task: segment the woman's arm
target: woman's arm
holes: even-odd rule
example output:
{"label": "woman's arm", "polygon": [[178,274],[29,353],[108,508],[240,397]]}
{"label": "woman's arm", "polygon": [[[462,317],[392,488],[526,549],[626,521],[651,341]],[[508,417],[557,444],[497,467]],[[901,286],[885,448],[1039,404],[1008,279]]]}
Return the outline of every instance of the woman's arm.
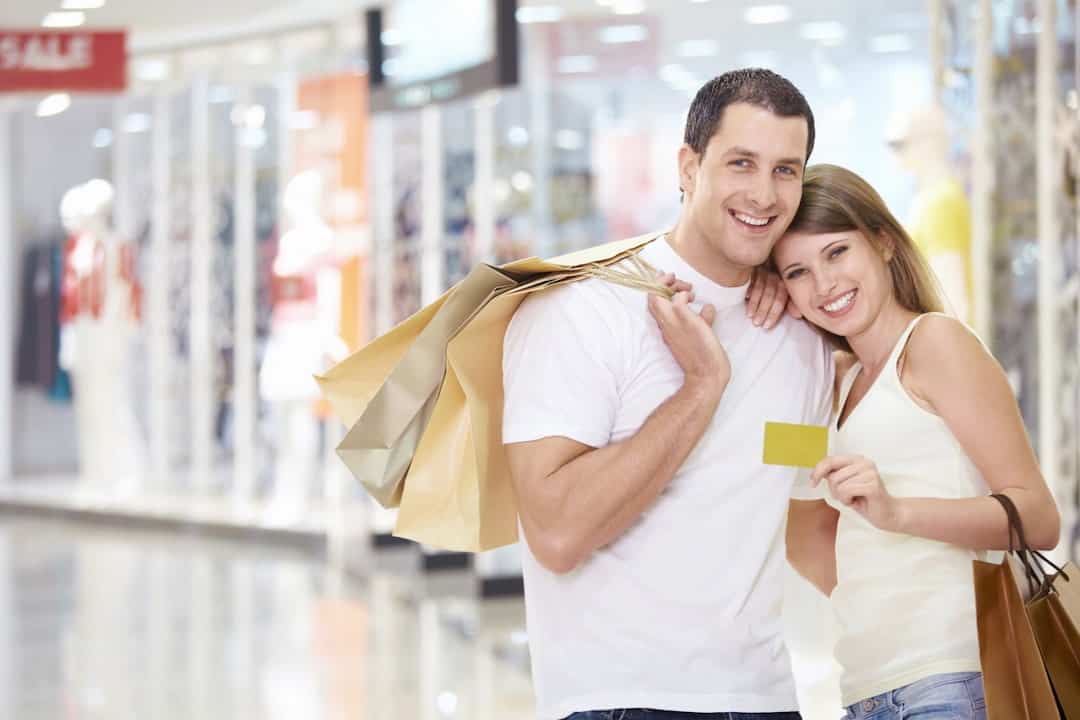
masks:
{"label": "woman's arm", "polygon": [[[994,493],[1008,494],[1019,510],[1028,542],[1036,549],[1051,549],[1057,545],[1060,533],[1060,517],[1052,495],[1041,474],[1010,387],[1001,368],[973,334],[957,320],[940,316],[925,317],[910,338],[901,378],[904,385],[917,401],[942,418]],[[1008,521],[999,503],[988,497],[957,499],[915,498],[892,498],[885,489],[872,462],[863,458],[828,458],[814,470],[815,481],[826,477],[836,498],[852,506],[881,529],[937,540],[973,549],[1004,549],[1009,547]]]}

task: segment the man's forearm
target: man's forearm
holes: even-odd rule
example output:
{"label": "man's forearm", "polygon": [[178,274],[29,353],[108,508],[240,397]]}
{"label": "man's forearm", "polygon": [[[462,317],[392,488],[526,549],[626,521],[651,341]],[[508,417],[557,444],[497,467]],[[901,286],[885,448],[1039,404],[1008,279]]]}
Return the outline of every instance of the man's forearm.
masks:
{"label": "man's forearm", "polygon": [[560,523],[573,542],[580,560],[622,535],[655,501],[696,446],[714,416],[723,388],[719,383],[688,383],[655,410],[635,435],[623,441],[585,453],[561,468],[550,477],[561,499]]}

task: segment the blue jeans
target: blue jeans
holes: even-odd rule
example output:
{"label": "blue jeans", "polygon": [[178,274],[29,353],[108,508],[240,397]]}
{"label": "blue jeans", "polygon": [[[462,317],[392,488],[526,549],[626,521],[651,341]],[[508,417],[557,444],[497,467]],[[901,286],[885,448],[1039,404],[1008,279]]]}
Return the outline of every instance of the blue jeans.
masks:
{"label": "blue jeans", "polygon": [[862,701],[848,707],[846,720],[986,720],[986,708],[981,673],[952,673],[931,676],[901,688]]}
{"label": "blue jeans", "polygon": [[716,713],[703,713],[683,712],[649,709],[616,709],[581,712],[574,713],[564,720],[801,720],[801,716],[798,712],[754,713],[722,712]]}

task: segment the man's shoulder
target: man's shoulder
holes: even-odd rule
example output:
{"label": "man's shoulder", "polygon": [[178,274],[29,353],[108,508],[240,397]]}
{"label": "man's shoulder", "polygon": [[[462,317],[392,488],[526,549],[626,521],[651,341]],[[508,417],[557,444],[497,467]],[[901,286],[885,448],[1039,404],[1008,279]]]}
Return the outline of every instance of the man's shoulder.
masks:
{"label": "man's shoulder", "polygon": [[539,319],[554,316],[570,316],[575,320],[584,321],[626,319],[642,313],[636,312],[636,305],[640,304],[640,310],[645,309],[642,291],[628,288],[598,278],[589,278],[531,293],[523,300],[514,316]]}

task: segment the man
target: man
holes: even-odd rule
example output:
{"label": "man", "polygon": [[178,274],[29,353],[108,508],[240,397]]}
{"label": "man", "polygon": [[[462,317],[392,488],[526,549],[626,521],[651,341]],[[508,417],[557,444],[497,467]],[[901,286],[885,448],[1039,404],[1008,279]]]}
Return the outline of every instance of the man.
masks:
{"label": "man", "polygon": [[505,413],[503,430],[525,543],[524,570],[528,630],[539,718],[656,720],[690,712],[696,717],[798,719],[796,696],[781,623],[785,519],[790,497],[810,492],[807,478],[796,479],[796,470],[761,463],[765,421],[826,424],[831,401],[832,355],[808,325],[787,316],[770,332],[750,320],[744,301],[753,268],[763,263],[798,208],[803,170],[814,141],[813,115],[803,95],[788,81],[772,72],[754,69],[730,72],[707,83],[692,101],[678,163],[683,206],[675,229],[642,249],[643,260],[693,285],[670,301],[593,279],[529,297],[519,308],[506,332],[504,356]]}

